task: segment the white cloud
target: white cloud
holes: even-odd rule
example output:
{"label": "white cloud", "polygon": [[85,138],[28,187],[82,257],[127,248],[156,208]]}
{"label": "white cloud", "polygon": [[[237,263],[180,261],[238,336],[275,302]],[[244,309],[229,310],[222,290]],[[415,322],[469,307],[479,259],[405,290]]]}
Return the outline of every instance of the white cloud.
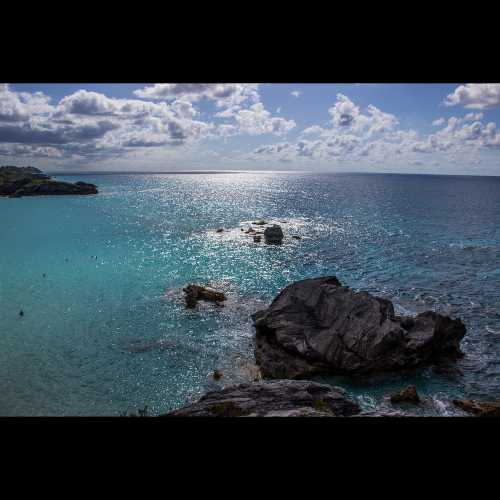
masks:
{"label": "white cloud", "polygon": [[462,85],[456,88],[453,93],[449,94],[443,103],[448,106],[462,105],[466,108],[473,109],[488,109],[500,106],[500,84],[496,83],[491,84],[470,84]]}
{"label": "white cloud", "polygon": [[290,92],[290,95],[294,96],[295,98],[299,98],[302,94],[302,92],[298,90],[293,90],[295,91]]}
{"label": "white cloud", "polygon": [[[422,135],[413,130],[400,130],[398,117],[371,105],[361,107],[344,94],[338,94],[336,100],[325,112],[328,122],[306,127],[296,139],[282,139],[297,126],[296,121],[275,114],[282,112],[279,107],[274,115],[260,101],[257,85],[235,84],[165,84],[146,87],[135,92],[144,96],[150,93],[153,100],[113,98],[101,93],[81,89],[54,103],[43,93],[15,92],[6,84],[0,86],[0,155],[40,158],[51,158],[55,162],[70,158],[72,162],[106,160],[130,156],[139,150],[160,162],[162,158],[178,158],[207,145],[200,142],[206,139],[228,142],[235,135],[280,137],[279,142],[255,148],[249,157],[255,161],[264,159],[287,163],[312,161],[327,165],[351,161],[356,165],[396,161],[400,164],[419,162],[431,165],[438,160],[445,164],[450,161],[476,163],[482,151],[500,151],[500,135],[494,122],[486,122],[482,112],[473,112],[445,119],[441,117],[432,122],[435,128],[432,134]],[[202,99],[212,100],[211,115],[202,106],[203,115],[198,108]]]}
{"label": "white cloud", "polygon": [[333,107],[328,110],[331,116],[331,121],[334,128],[348,130],[354,133],[361,133],[366,132],[370,135],[393,130],[399,123],[397,119],[394,115],[384,112],[372,105],[367,106],[367,113],[363,114],[358,106],[343,94],[339,93],[337,96],[337,100]]}
{"label": "white cloud", "polygon": [[201,83],[193,84],[168,83],[166,84],[157,84],[134,91],[135,95],[141,98],[157,100],[167,100],[181,99],[194,102],[204,98],[214,101],[218,107],[229,107],[239,105],[246,101],[255,102],[259,101],[258,90],[258,84],[205,84]]}
{"label": "white cloud", "polygon": [[[279,147],[268,146],[254,150],[254,155],[262,159],[263,155],[270,159],[274,158],[280,161],[299,161],[306,158],[325,161],[344,161],[348,160],[368,162],[395,161],[418,165],[424,161],[417,157],[422,154],[441,155],[451,155],[469,161],[472,155],[485,148],[496,148],[500,146],[500,133],[496,133],[496,125],[492,122],[485,124],[481,122],[483,113],[469,113],[462,117],[452,117],[445,121],[443,117],[432,123],[441,130],[422,138],[415,130],[398,130],[399,121],[396,116],[382,111],[373,105],[367,106],[366,112],[345,95],[338,93],[336,102],[328,111],[331,117],[330,125],[325,127],[314,125],[303,130],[300,135],[301,140],[294,143],[280,143]],[[305,137],[316,137],[316,140],[306,140]]]}
{"label": "white cloud", "polygon": [[360,116],[360,112],[359,107],[354,104],[348,97],[338,92],[337,96],[337,100],[333,107],[329,108],[328,112],[330,113],[333,125],[337,127],[349,127],[353,126]]}
{"label": "white cloud", "polygon": [[38,92],[32,94],[26,93],[20,93],[11,91],[8,84],[2,84],[0,87],[0,122],[20,122],[27,121],[32,114],[45,114],[50,112],[53,108],[49,105],[50,98],[42,93]]}
{"label": "white cloud", "polygon": [[296,126],[295,120],[289,120],[279,117],[272,117],[270,112],[266,110],[261,102],[259,102],[252,105],[247,109],[241,109],[235,114],[234,118],[238,125],[239,131],[243,133],[247,133],[253,135],[257,135],[267,133],[279,135],[283,135],[285,134]]}
{"label": "white cloud", "polygon": [[195,120],[198,112],[189,101],[178,99],[169,104],[162,102],[156,103],[133,99],[121,99],[111,98],[101,93],[80,90],[62,98],[56,106],[50,106],[48,97],[38,92],[32,94],[11,91],[8,86],[4,85],[0,88],[0,144],[4,144],[2,150],[4,155],[9,151],[25,155],[31,150],[34,157],[46,155],[72,157],[90,157],[96,160],[105,159],[112,155],[126,155],[131,148],[148,148],[168,145],[177,146],[192,142],[211,135],[214,128],[213,124]]}

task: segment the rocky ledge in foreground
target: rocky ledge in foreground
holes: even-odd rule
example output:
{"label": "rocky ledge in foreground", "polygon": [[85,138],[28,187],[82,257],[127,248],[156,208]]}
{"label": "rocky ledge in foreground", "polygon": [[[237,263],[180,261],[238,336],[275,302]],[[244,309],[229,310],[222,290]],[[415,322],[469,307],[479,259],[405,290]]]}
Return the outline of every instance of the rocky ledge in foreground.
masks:
{"label": "rocky ledge in foreground", "polygon": [[453,400],[453,404],[455,405],[464,411],[468,412],[480,417],[500,417],[500,401],[487,401],[465,400]]}
{"label": "rocky ledge in foreground", "polygon": [[81,182],[72,183],[52,180],[52,178],[36,168],[32,167],[22,167],[6,166],[0,168],[0,196],[18,197],[27,196],[60,195],[85,195],[98,193],[97,187],[93,184]]}
{"label": "rocky ledge in foreground", "polygon": [[319,416],[324,417],[356,415],[361,411],[359,405],[346,397],[343,389],[319,383],[307,381],[283,380],[279,381],[266,381],[240,384],[215,391],[207,392],[198,402],[161,416],[172,417],[232,417],[247,416],[264,417]]}
{"label": "rocky ledge in foreground", "polygon": [[324,372],[343,374],[365,373],[395,370],[410,367],[444,357],[455,358],[462,355],[459,345],[466,331],[463,321],[429,311],[419,314],[415,317],[395,316],[393,305],[389,300],[372,296],[365,292],[356,292],[345,286],[334,276],[303,280],[289,285],[279,294],[268,308],[253,315],[256,332],[255,356],[264,378],[303,378],[311,374]]}

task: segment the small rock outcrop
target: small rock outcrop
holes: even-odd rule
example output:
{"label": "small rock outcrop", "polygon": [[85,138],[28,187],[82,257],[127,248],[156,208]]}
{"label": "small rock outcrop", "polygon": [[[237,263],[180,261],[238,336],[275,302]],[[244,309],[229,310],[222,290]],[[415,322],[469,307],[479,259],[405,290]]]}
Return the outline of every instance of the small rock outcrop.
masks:
{"label": "small rock outcrop", "polygon": [[282,380],[278,381],[267,381],[247,383],[227,387],[221,390],[209,392],[200,398],[198,402],[171,412],[163,416],[200,417],[279,416],[347,416],[354,415],[360,412],[360,407],[356,402],[346,397],[344,390],[340,388],[314,382],[306,381]]}
{"label": "small rock outcrop", "polygon": [[417,392],[415,385],[410,385],[398,392],[392,395],[390,399],[392,403],[410,403],[417,404],[420,402],[420,398]]}
{"label": "small rock outcrop", "polygon": [[356,292],[345,286],[334,276],[299,281],[288,286],[277,296],[268,308],[253,315],[256,337],[255,356],[264,378],[304,378],[313,373],[325,373],[348,374],[390,371],[411,367],[445,357],[452,359],[461,356],[460,343],[466,331],[463,321],[429,311],[419,314],[415,317],[395,316],[393,305],[389,300],[373,296],[365,292]]}
{"label": "small rock outcrop", "polygon": [[33,167],[20,167],[8,166],[6,167],[0,167],[0,196],[7,196],[15,198],[26,196],[65,195],[85,195],[98,193],[97,187],[93,184],[81,182],[72,183],[52,180],[50,176],[43,174],[40,170]]}
{"label": "small rock outcrop", "polygon": [[188,284],[183,290],[185,293],[186,308],[195,308],[197,304],[200,300],[212,302],[216,303],[220,303],[226,300],[226,297],[224,293],[215,290],[211,288],[195,284]]}
{"label": "small rock outcrop", "polygon": [[283,232],[280,225],[275,224],[266,228],[264,232],[264,236],[266,244],[281,244],[284,237]]}
{"label": "small rock outcrop", "polygon": [[465,411],[481,417],[500,417],[500,401],[487,401],[465,400],[453,400],[453,404]]}

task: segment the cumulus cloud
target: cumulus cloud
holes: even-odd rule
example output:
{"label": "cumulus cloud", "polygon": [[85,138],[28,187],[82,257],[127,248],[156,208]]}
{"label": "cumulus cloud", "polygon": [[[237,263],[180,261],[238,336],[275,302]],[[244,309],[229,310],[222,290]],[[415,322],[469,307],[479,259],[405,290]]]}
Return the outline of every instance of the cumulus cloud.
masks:
{"label": "cumulus cloud", "polygon": [[[227,138],[239,134],[257,135],[268,134],[282,136],[297,125],[294,121],[272,115],[260,101],[257,84],[165,84],[146,87],[135,92],[141,99],[127,99],[110,97],[102,93],[81,89],[64,97],[54,104],[50,104],[50,98],[41,93],[14,92],[4,83],[0,88],[0,136],[1,154],[19,154],[25,156],[31,151],[34,157],[42,156],[100,159],[129,154],[132,150],[175,147],[194,143],[203,139]],[[199,119],[200,113],[195,105],[202,99],[211,100],[220,110],[213,117],[229,122],[216,124]]]}
{"label": "cumulus cloud", "polygon": [[296,126],[295,120],[289,120],[279,117],[272,117],[270,112],[266,110],[261,102],[259,102],[252,105],[247,109],[241,109],[233,116],[238,126],[239,131],[243,133],[247,133],[251,135],[257,135],[267,133],[279,135],[283,135],[285,134]]}
{"label": "cumulus cloud", "polygon": [[194,102],[204,98],[214,101],[218,107],[227,107],[239,105],[246,101],[255,102],[259,101],[258,88],[258,84],[215,84],[211,83],[207,84],[199,83],[194,84],[178,83],[168,83],[166,84],[157,84],[137,90],[134,93],[137,97],[156,100],[167,100],[181,99]]}
{"label": "cumulus cloud", "polygon": [[0,125],[0,142],[7,143],[36,144],[55,145],[78,141],[84,142],[99,138],[108,132],[119,127],[109,121],[103,120],[95,123],[82,124],[75,126],[64,126],[60,127],[38,126],[30,123],[19,126],[8,124]]}
{"label": "cumulus cloud", "polygon": [[[348,161],[378,164],[397,159],[398,163],[424,162],[430,164],[437,159],[475,162],[481,151],[500,151],[500,135],[494,122],[484,120],[484,113],[475,111],[445,119],[441,117],[433,121],[434,133],[421,135],[415,130],[402,130],[396,116],[373,105],[362,107],[344,94],[337,94],[336,99],[325,111],[325,123],[306,127],[294,140],[289,133],[297,127],[296,122],[281,115],[271,113],[260,99],[257,85],[235,84],[164,84],[144,87],[135,93],[139,98],[115,98],[101,93],[81,89],[55,102],[41,92],[17,92],[4,83],[0,88],[0,155],[45,158],[95,161],[129,155],[136,151],[159,156],[182,150],[182,155],[194,149],[204,139],[227,141],[237,135],[278,137],[278,143],[254,148],[249,158],[291,163],[313,161],[328,164]],[[202,99],[213,103],[210,113],[204,107],[198,108]]]}
{"label": "cumulus cloud", "polygon": [[456,88],[453,93],[449,94],[443,103],[448,106],[462,105],[466,108],[473,109],[488,109],[498,107],[500,106],[500,84],[496,83],[492,84],[470,84],[462,85]]}
{"label": "cumulus cloud", "polygon": [[293,90],[295,91],[290,92],[290,95],[294,96],[296,98],[300,97],[302,93],[302,92],[298,90]]}
{"label": "cumulus cloud", "polygon": [[51,105],[48,97],[39,92],[35,93],[12,92],[7,84],[0,87],[0,144],[4,144],[2,155],[8,151],[25,155],[31,150],[33,156],[79,156],[105,159],[111,155],[125,155],[132,148],[143,148],[158,147],[167,145],[176,146],[195,141],[210,134],[213,128],[213,124],[196,120],[198,112],[190,101],[177,99],[170,103],[162,102],[151,102],[135,99],[121,99],[111,98],[103,94],[82,89],[62,98],[56,105]]}
{"label": "cumulus cloud", "polygon": [[424,160],[417,159],[419,155],[428,154],[440,155],[449,154],[465,158],[484,148],[496,148],[500,146],[500,135],[496,130],[496,125],[492,122],[486,124],[481,121],[483,117],[483,113],[469,113],[461,117],[450,117],[447,122],[443,117],[434,121],[433,125],[440,128],[437,132],[421,138],[415,130],[402,130],[398,128],[399,124],[397,117],[372,105],[363,110],[344,94],[338,94],[336,102],[328,110],[332,121],[326,126],[313,125],[308,127],[301,132],[299,141],[295,143],[282,143],[277,147],[269,146],[258,148],[253,152],[256,157],[266,156],[279,161],[299,161],[306,158],[325,161],[330,160],[342,161],[346,160],[376,162],[384,160],[394,160],[403,161],[407,159],[408,163],[419,164]]}
{"label": "cumulus cloud", "polygon": [[339,93],[335,104],[328,111],[331,116],[331,123],[334,128],[345,128],[354,133],[361,133],[365,132],[370,135],[393,130],[399,124],[398,120],[394,115],[384,112],[372,105],[367,106],[367,112],[363,113],[360,109],[361,108],[343,94]]}
{"label": "cumulus cloud", "polygon": [[0,122],[20,122],[27,121],[32,114],[40,114],[49,113],[52,109],[49,103],[50,98],[42,93],[38,92],[32,94],[26,93],[19,93],[11,91],[8,84],[2,84],[0,87]]}

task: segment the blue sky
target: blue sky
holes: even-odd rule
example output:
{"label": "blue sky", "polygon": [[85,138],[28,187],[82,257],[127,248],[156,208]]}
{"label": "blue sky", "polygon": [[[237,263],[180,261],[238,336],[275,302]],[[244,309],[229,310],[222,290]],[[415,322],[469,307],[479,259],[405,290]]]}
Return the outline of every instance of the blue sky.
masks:
{"label": "blue sky", "polygon": [[0,84],[0,164],[34,165],[53,171],[111,170],[158,171],[215,169],[250,170],[350,171],[452,174],[500,175],[500,88],[500,84],[139,84]]}

